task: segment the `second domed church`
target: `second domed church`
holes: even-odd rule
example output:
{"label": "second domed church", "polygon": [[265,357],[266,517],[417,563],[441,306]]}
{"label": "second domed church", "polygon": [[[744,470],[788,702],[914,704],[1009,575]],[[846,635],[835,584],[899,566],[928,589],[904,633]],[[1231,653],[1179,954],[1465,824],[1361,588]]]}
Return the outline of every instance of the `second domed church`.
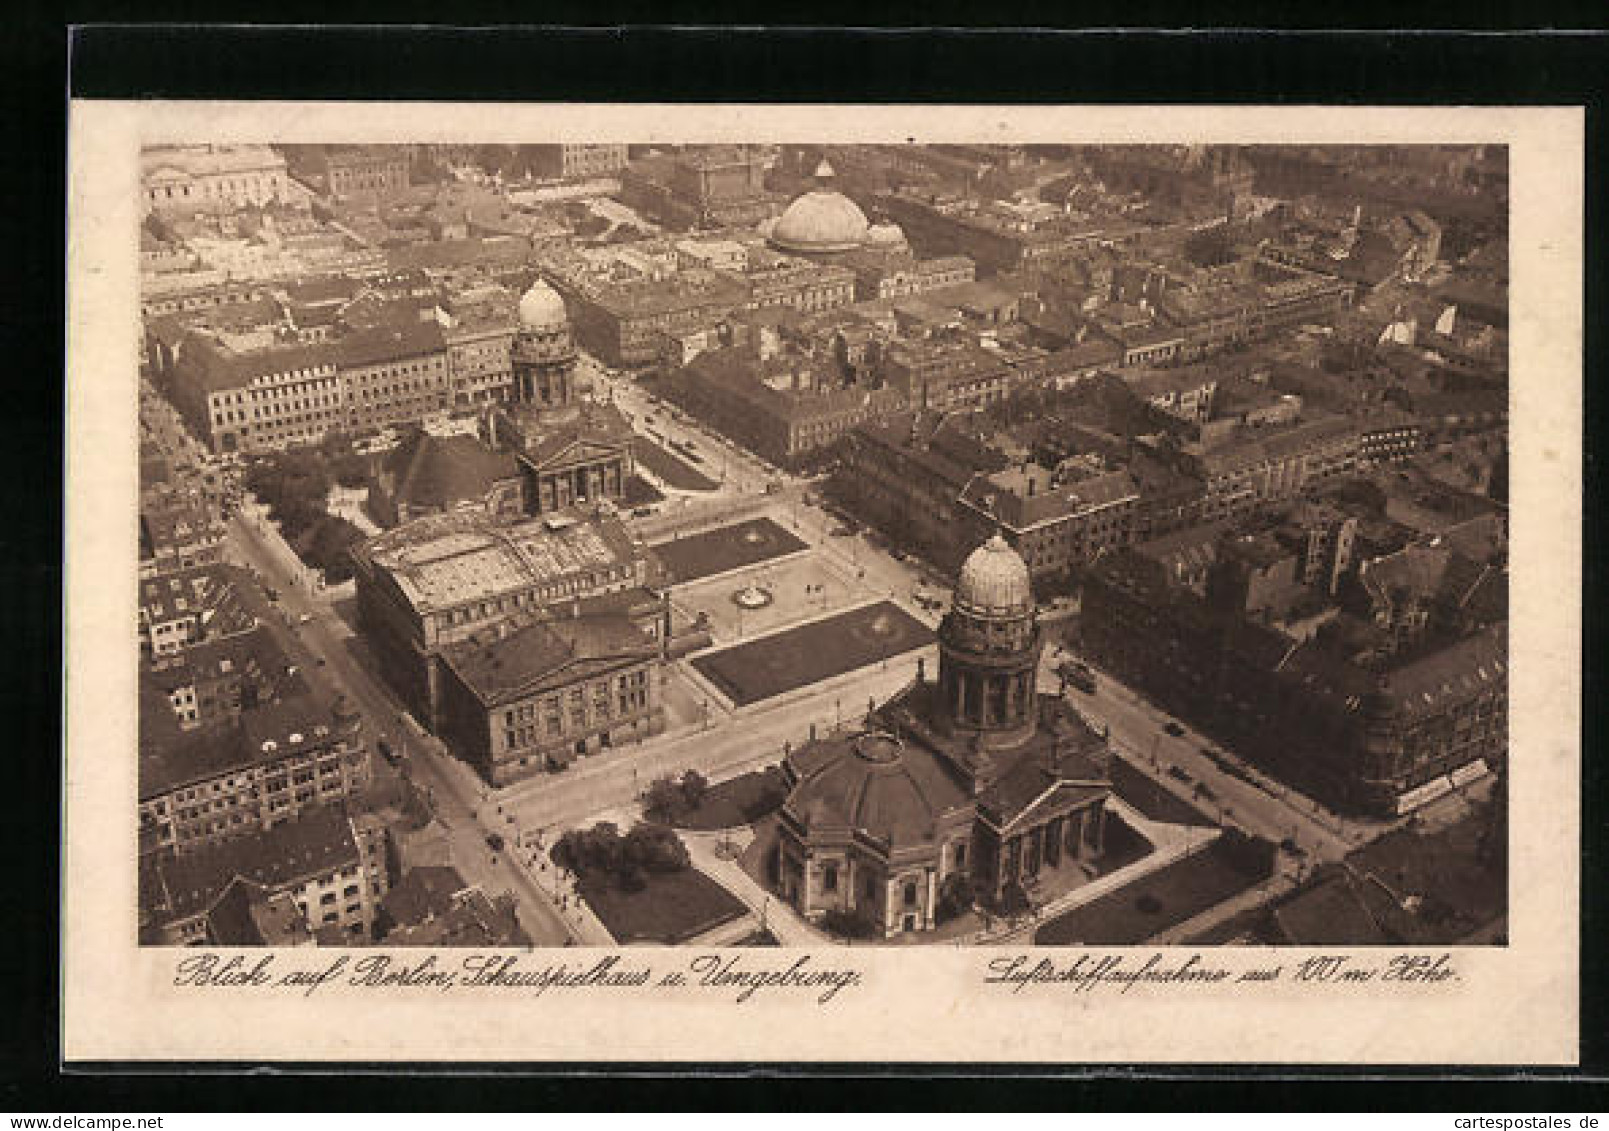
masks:
{"label": "second domed church", "polygon": [[930,681],[920,661],[914,682],[868,713],[863,731],[813,740],[784,759],[791,791],[780,813],[775,882],[779,893],[809,918],[835,913],[860,919],[880,936],[933,929],[944,902],[1008,908],[1054,871],[1064,886],[1094,875],[1094,862],[1102,853],[1110,784],[1108,742],[1058,695],[1038,693],[1036,679],[1043,643],[1028,570],[1020,556],[997,534],[971,554],[959,573],[952,606],[939,628],[939,678]]}

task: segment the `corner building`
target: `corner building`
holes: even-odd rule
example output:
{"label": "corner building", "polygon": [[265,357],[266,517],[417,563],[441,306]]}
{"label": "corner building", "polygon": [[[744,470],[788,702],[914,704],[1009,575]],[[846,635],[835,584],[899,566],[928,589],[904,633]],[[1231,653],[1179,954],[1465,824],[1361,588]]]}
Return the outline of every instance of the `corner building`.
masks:
{"label": "corner building", "polygon": [[961,568],[953,606],[941,624],[939,679],[929,682],[920,663],[915,681],[868,715],[864,732],[810,742],[784,760],[791,791],[780,813],[776,882],[779,893],[808,918],[834,912],[860,918],[883,936],[933,929],[945,892],[965,891],[986,907],[1007,904],[1013,887],[1028,895],[1054,872],[1059,887],[1093,878],[1094,862],[1103,850],[1106,804],[1111,792],[1108,743],[1058,696],[1037,692],[1036,675],[1043,644],[1026,564],[998,534],[972,553]]}

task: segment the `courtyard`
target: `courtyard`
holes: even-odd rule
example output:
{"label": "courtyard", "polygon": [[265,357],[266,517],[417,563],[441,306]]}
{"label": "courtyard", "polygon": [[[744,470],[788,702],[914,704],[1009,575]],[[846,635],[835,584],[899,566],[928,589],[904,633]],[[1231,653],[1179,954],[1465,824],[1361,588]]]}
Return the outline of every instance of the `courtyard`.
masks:
{"label": "courtyard", "polygon": [[819,552],[813,552],[758,564],[734,574],[725,574],[677,588],[671,597],[675,615],[692,623],[702,617],[716,645],[724,645],[758,637],[804,620],[844,609],[865,594]]}
{"label": "courtyard", "polygon": [[931,645],[934,632],[891,601],[884,600],[820,619],[755,640],[700,655],[691,661],[694,668],[739,707],[758,702]]}
{"label": "courtyard", "polygon": [[676,584],[685,584],[789,555],[808,548],[806,543],[768,518],[762,517],[654,544],[651,548],[668,569]]}

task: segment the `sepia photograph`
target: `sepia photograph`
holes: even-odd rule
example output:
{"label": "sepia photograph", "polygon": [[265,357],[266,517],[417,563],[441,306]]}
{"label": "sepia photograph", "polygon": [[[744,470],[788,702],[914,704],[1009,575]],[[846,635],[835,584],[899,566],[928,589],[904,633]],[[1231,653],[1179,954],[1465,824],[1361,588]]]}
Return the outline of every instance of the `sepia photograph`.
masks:
{"label": "sepia photograph", "polygon": [[1508,172],[1504,146],[1215,146],[777,145],[154,145],[141,151],[140,898],[142,942],[238,945],[780,945],[990,943],[1502,944],[1506,923]]}
{"label": "sepia photograph", "polygon": [[[1509,415],[1539,371],[1509,339],[1519,177],[1515,125],[1426,112],[1394,137],[1353,113],[1322,128],[1090,130],[1048,108],[1014,132],[984,113],[923,134],[754,117],[710,134],[707,112],[660,107],[637,135],[631,115],[477,132],[473,111],[416,129],[338,112],[281,133],[247,117],[170,116],[154,105],[118,132],[117,227],[84,235],[84,255],[125,257],[126,311],[94,313],[135,328],[97,410],[138,459],[118,526],[97,531],[96,585],[128,590],[138,633],[99,637],[96,658],[133,700],[109,741],[69,755],[69,836],[96,840],[96,930],[145,956],[150,986],[226,1009],[309,978],[399,993],[680,987],[806,994],[813,1013],[925,953],[971,964],[927,982],[937,997],[990,992],[1027,1011],[1041,991],[1226,993],[1335,991],[1456,996],[1544,922],[1514,905],[1573,817],[1520,850],[1508,817],[1576,773],[1574,736],[1518,744],[1510,700],[1511,469],[1523,480]],[[1514,326],[1553,293],[1517,268]],[[74,809],[74,765],[108,770]],[[1543,915],[1574,904],[1574,862]],[[1553,373],[1567,423],[1580,385]],[[1553,661],[1562,628],[1531,621]],[[1573,469],[1578,438],[1550,438]]]}

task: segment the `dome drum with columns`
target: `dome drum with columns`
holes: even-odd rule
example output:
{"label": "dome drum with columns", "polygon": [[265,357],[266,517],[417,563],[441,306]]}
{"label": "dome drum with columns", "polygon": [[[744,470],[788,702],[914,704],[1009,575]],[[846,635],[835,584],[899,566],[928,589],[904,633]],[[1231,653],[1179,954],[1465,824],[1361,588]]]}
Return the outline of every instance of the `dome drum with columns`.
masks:
{"label": "dome drum with columns", "polygon": [[519,326],[510,351],[517,403],[553,408],[571,405],[576,392],[574,369],[578,354],[571,337],[567,311],[562,297],[548,284],[538,278],[519,301]]}

